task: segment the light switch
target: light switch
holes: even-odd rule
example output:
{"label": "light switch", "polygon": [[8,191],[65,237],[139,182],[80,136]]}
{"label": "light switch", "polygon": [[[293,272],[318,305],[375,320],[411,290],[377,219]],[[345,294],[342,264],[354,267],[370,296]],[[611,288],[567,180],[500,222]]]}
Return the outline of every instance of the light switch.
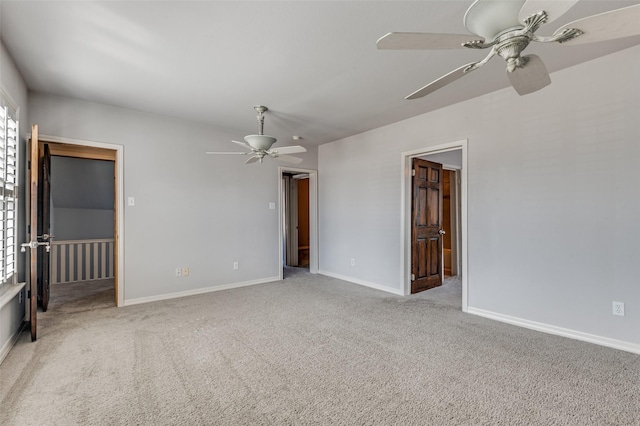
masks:
{"label": "light switch", "polygon": [[135,201],[134,197],[128,197],[128,206],[135,206]]}
{"label": "light switch", "polygon": [[275,202],[270,202],[269,205],[269,209],[273,209],[271,210],[275,209]]}

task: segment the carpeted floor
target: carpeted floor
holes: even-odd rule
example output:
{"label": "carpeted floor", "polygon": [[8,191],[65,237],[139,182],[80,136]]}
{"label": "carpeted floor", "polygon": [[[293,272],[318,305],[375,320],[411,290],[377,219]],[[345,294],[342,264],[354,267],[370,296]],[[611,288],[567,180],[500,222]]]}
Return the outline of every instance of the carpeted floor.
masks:
{"label": "carpeted floor", "polygon": [[0,425],[459,425],[640,425],[640,356],[629,353],[524,329],[460,312],[460,280],[450,279],[442,287],[409,297],[400,297],[289,267],[283,281],[189,297],[121,308],[114,308],[111,284],[99,283],[92,294],[81,295],[70,287],[54,287],[50,310],[40,316],[39,340],[32,344],[26,331],[0,367]]}

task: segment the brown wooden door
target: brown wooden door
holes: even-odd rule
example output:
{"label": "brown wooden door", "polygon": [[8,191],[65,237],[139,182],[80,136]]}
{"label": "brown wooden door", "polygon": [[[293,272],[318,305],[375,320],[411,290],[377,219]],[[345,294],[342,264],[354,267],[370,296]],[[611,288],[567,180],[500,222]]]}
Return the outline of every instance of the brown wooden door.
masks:
{"label": "brown wooden door", "polygon": [[29,313],[31,337],[32,341],[35,341],[37,337],[37,275],[38,257],[37,244],[38,216],[37,212],[38,202],[38,177],[39,172],[38,161],[38,125],[32,126],[32,133],[29,145],[29,179],[30,183],[28,193],[29,208],[30,214],[29,213],[30,220],[27,229],[27,240],[30,242],[25,244],[29,249],[29,263],[30,267],[29,272]]}
{"label": "brown wooden door", "polygon": [[[46,242],[50,243],[52,236],[50,230],[50,200],[51,160],[50,150],[48,145],[45,143],[39,151],[39,169],[38,192],[38,204],[37,208],[38,220],[38,240],[42,242]],[[37,296],[38,303],[44,313],[47,310],[50,297],[50,245],[38,245],[37,252],[38,265],[37,276],[38,292]]]}
{"label": "brown wooden door", "polygon": [[412,278],[411,294],[442,285],[443,274],[442,253],[442,205],[443,198],[442,193],[442,165],[424,160],[413,159],[413,172],[412,187],[413,191],[412,206]]}

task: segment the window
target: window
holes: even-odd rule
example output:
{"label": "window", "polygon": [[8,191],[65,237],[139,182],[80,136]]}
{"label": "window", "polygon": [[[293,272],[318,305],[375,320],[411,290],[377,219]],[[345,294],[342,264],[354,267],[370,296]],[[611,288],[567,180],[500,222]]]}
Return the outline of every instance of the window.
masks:
{"label": "window", "polygon": [[7,283],[15,282],[16,275],[17,219],[17,151],[18,129],[17,113],[0,93],[0,241],[0,287]]}

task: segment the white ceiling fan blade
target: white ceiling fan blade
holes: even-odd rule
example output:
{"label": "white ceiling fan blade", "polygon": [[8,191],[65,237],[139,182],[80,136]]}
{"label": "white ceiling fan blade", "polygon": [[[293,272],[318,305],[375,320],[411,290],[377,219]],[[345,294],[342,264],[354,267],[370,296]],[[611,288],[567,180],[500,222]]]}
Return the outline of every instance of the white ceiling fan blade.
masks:
{"label": "white ceiling fan blade", "polygon": [[278,155],[283,154],[290,154],[306,152],[306,148],[303,147],[298,145],[299,146],[293,146],[277,147],[273,148],[268,152],[272,152],[278,154]]}
{"label": "white ceiling fan blade", "polygon": [[223,155],[245,155],[249,153],[247,152],[206,152],[206,154]]}
{"label": "white ceiling fan blade", "polygon": [[257,162],[259,159],[259,157],[258,156],[254,156],[250,158],[245,162],[245,164],[249,164]]}
{"label": "white ceiling fan blade", "polygon": [[529,59],[523,68],[517,68],[512,72],[507,72],[508,77],[512,85],[518,94],[522,96],[539,90],[545,87],[551,83],[551,81],[545,65],[539,57],[535,55],[527,55],[522,58]]}
{"label": "white ceiling fan blade", "polygon": [[412,32],[391,32],[380,38],[376,43],[378,49],[405,50],[447,49],[464,49],[463,43],[478,40],[484,41],[483,37],[472,35],[446,34],[416,33]]}
{"label": "white ceiling fan blade", "polygon": [[522,7],[519,13],[519,21],[522,22],[527,18],[539,12],[544,11],[547,15],[547,19],[545,23],[547,24],[555,20],[560,17],[576,4],[580,0],[527,0]]}
{"label": "white ceiling fan blade", "polygon": [[411,100],[423,97],[449,84],[466,75],[472,71],[477,68],[472,68],[468,71],[465,72],[466,69],[472,65],[477,63],[471,63],[462,66],[454,70],[416,91],[406,97],[407,100]]}
{"label": "white ceiling fan blade", "polygon": [[558,34],[567,29],[574,28],[581,30],[583,34],[577,37],[562,43],[565,44],[582,44],[610,40],[632,36],[640,34],[640,4],[635,5],[591,16],[571,22],[558,29],[554,34]]}
{"label": "white ceiling fan blade", "polygon": [[276,155],[276,156],[272,158],[275,158],[282,161],[293,164],[297,164],[302,163],[303,159],[296,157],[288,155]]}

